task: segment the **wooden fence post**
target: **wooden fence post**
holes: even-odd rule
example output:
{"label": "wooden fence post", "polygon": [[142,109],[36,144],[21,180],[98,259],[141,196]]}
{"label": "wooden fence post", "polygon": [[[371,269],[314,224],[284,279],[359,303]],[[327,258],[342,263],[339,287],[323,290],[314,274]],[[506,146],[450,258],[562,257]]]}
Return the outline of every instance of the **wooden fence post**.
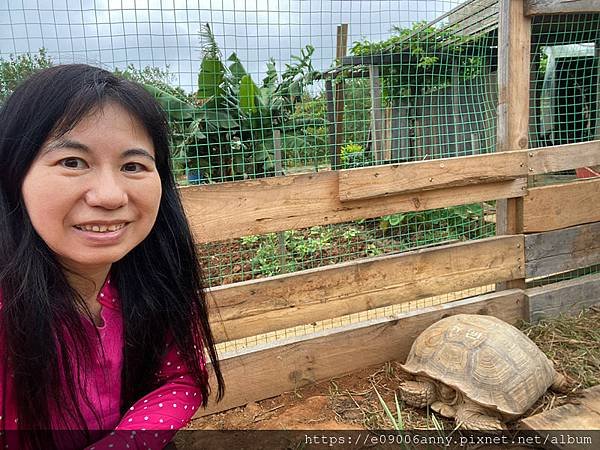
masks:
{"label": "wooden fence post", "polygon": [[596,111],[595,134],[595,139],[600,141],[600,39],[595,40],[595,56],[596,78]]}
{"label": "wooden fence post", "polygon": [[[341,72],[340,77],[335,84],[335,143],[336,165],[332,169],[336,170],[341,168],[341,148],[344,142],[344,98],[345,82],[343,72]],[[348,29],[348,24],[342,24],[337,26],[336,55],[337,63],[341,63],[343,57],[346,56],[347,49]]]}
{"label": "wooden fence post", "polygon": [[[274,132],[275,165],[275,175],[280,176],[284,175],[283,168],[283,164],[281,148],[281,130],[277,129]],[[280,264],[280,273],[285,273],[287,270],[287,253],[285,241],[285,231],[281,231],[277,233],[278,239],[279,260]]]}
{"label": "wooden fence post", "polygon": [[328,78],[325,82],[326,101],[327,109],[327,123],[328,141],[330,156],[330,165],[333,170],[340,165],[339,156],[336,150],[336,117],[334,101],[334,92],[332,79]]}
{"label": "wooden fence post", "polygon": [[383,126],[383,116],[381,100],[381,84],[379,76],[379,66],[373,65],[369,65],[369,69],[371,101],[371,108],[372,130],[371,134],[372,138],[372,146],[374,158],[377,164],[381,164],[384,159]]}
{"label": "wooden fence post", "polygon": [[[499,5],[498,69],[498,85],[499,91],[497,141],[497,151],[507,151],[528,149],[531,35],[531,19],[524,14],[524,6],[525,0],[500,0]],[[523,203],[521,198],[510,198],[497,200],[497,234],[518,234],[523,232]],[[518,279],[498,288],[525,288],[525,279]]]}

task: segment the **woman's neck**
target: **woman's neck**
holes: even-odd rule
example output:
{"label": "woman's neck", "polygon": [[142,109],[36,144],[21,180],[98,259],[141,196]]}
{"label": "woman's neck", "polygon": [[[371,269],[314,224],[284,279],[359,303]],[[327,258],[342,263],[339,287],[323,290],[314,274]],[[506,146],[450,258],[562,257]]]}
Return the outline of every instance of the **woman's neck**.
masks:
{"label": "woman's neck", "polygon": [[102,325],[102,320],[100,315],[101,305],[97,299],[99,292],[103,285],[110,270],[110,266],[97,268],[93,270],[89,270],[84,274],[78,272],[66,271],[67,282],[80,294],[89,310],[96,325]]}

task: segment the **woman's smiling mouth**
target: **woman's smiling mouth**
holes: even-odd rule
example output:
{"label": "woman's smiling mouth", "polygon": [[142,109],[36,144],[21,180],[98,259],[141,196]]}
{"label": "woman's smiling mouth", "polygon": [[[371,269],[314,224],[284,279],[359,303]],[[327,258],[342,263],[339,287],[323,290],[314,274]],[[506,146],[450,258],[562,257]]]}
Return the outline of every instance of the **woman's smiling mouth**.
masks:
{"label": "woman's smiling mouth", "polygon": [[74,227],[82,231],[89,232],[102,233],[115,232],[124,228],[129,222],[122,222],[124,223],[112,224],[108,225],[104,224],[95,224],[75,225]]}

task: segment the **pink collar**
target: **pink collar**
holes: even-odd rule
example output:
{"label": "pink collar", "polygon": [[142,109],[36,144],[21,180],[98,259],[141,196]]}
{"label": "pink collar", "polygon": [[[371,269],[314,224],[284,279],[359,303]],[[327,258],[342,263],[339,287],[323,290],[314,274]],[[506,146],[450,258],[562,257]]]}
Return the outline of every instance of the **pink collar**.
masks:
{"label": "pink collar", "polygon": [[110,273],[106,279],[104,284],[100,290],[97,299],[102,305],[115,310],[120,310],[120,304],[116,289],[111,283],[111,278]]}

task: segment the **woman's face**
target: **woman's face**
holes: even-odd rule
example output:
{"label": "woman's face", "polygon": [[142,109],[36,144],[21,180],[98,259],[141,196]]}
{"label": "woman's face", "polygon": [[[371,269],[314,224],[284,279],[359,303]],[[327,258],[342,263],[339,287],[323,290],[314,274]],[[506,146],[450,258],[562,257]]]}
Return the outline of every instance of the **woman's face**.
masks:
{"label": "woman's face", "polygon": [[28,214],[35,229],[64,266],[82,275],[93,271],[108,270],[111,264],[121,259],[148,235],[156,220],[162,191],[160,178],[155,163],[155,152],[152,140],[138,120],[121,107],[113,103],[107,103],[100,110],[81,121],[70,131],[59,138],[51,137],[45,142],[24,179],[22,193]]}

